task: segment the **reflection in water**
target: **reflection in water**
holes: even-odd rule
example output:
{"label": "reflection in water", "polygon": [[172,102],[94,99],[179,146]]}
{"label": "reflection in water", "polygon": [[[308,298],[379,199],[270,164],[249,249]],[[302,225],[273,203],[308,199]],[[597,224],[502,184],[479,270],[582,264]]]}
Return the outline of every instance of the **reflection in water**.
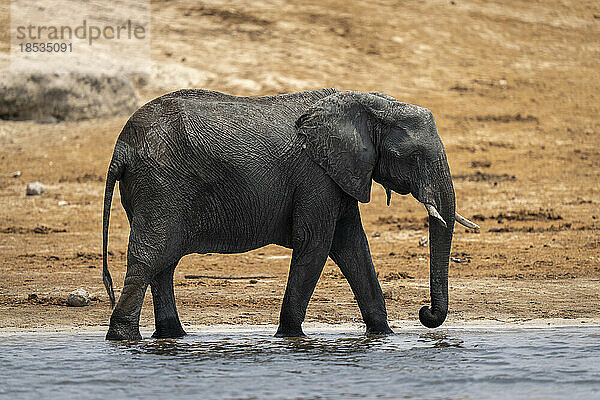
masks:
{"label": "reflection in water", "polygon": [[451,347],[462,348],[463,340],[449,336],[445,333],[441,332],[434,331],[419,335],[419,341],[427,343],[433,343],[433,347],[440,348],[447,347]]}
{"label": "reflection in water", "polygon": [[105,342],[102,335],[0,335],[0,398],[62,398],[103,397],[208,398],[441,398],[556,398],[573,397],[592,398],[600,392],[600,326],[583,328],[511,329],[495,328],[479,329],[400,330],[396,335],[381,337],[342,334],[326,331],[303,338],[274,339],[272,332],[256,331],[240,333],[198,333],[176,340],[161,339],[126,342]]}
{"label": "reflection in water", "polygon": [[385,344],[387,337],[368,337],[364,336],[350,337],[330,336],[287,338],[279,338],[260,336],[255,337],[206,335],[189,335],[184,338],[178,339],[163,339],[121,342],[112,342],[114,346],[127,350],[134,354],[149,354],[200,361],[218,359],[230,359],[255,361],[261,358],[269,358],[273,356],[283,356],[287,355],[342,358],[360,354],[364,354],[374,347]]}

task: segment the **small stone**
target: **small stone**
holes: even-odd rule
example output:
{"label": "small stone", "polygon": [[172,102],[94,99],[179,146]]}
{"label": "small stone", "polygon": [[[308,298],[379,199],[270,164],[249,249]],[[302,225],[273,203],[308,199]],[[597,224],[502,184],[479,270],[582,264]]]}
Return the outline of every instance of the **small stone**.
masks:
{"label": "small stone", "polygon": [[38,295],[34,293],[28,295],[28,299],[29,301],[36,300],[38,299]]}
{"label": "small stone", "polygon": [[419,241],[419,243],[418,243],[420,247],[424,247],[428,245],[429,243],[429,238],[427,236],[423,236]]}
{"label": "small stone", "polygon": [[91,300],[90,295],[86,290],[82,289],[76,289],[68,295],[67,300],[67,305],[74,307],[81,307],[89,305]]}
{"label": "small stone", "polygon": [[40,195],[44,193],[46,189],[45,185],[41,183],[36,181],[37,182],[32,182],[27,184],[26,191],[26,195],[31,196]]}
{"label": "small stone", "polygon": [[381,233],[377,231],[373,233],[372,236],[374,238],[380,237],[381,235]]}
{"label": "small stone", "polygon": [[334,27],[330,29],[336,34],[340,36],[346,36],[346,35],[348,31],[345,27]]}
{"label": "small stone", "polygon": [[58,206],[64,206],[68,205],[68,202],[64,200],[60,200],[59,202],[58,200]]}
{"label": "small stone", "polygon": [[258,280],[254,279],[253,279],[249,280],[250,285],[251,284],[255,284],[258,283]]}

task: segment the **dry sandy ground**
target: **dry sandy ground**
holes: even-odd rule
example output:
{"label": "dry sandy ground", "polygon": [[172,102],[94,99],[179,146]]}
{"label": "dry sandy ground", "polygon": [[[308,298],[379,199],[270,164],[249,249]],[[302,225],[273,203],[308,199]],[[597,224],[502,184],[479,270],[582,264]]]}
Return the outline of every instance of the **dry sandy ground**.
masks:
{"label": "dry sandy ground", "polygon": [[[140,92],[145,101],[184,84],[168,71],[185,71],[195,85],[240,95],[263,95],[322,87],[384,92],[406,101],[430,108],[434,112],[453,172],[459,212],[482,225],[479,233],[457,227],[450,271],[450,324],[485,319],[508,321],[547,318],[596,318],[600,304],[600,120],[600,8],[595,1],[406,1],[323,1],[279,2],[153,2],[152,56],[160,75]],[[62,326],[92,326],[106,324],[111,313],[101,279],[101,205],[104,177],[115,139],[128,116],[72,123],[0,122],[0,328],[32,328]],[[276,323],[287,276],[290,251],[274,245],[241,255],[190,255],[183,259],[174,277],[181,319],[185,324]],[[424,209],[411,197],[395,195],[387,208],[383,189],[375,184],[372,202],[360,207],[391,320],[416,321],[419,307],[429,302],[428,249],[418,244],[426,234]],[[309,307],[307,321],[334,323],[361,320],[349,287],[332,261],[328,262]],[[128,225],[116,195],[112,206],[110,267],[118,290],[122,287]],[[70,308],[63,305],[67,293],[82,286],[96,296],[90,307]],[[25,183],[37,180],[49,185],[45,195],[26,198]],[[141,319],[145,326],[153,324],[150,294]],[[23,172],[19,179],[7,175],[18,170]],[[185,275],[204,275],[193,280]]]}

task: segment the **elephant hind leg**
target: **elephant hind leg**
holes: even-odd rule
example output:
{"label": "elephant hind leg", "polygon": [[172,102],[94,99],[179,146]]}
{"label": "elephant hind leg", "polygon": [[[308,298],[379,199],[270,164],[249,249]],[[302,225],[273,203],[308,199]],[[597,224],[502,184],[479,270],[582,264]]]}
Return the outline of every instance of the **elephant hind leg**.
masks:
{"label": "elephant hind leg", "polygon": [[116,306],[111,316],[109,329],[106,336],[106,340],[138,340],[142,339],[139,329],[139,324],[140,314],[144,298],[149,282],[145,273],[136,273],[132,271],[143,271],[145,264],[136,258],[128,256],[128,262],[127,273],[124,282],[124,287]]}
{"label": "elephant hind leg", "polygon": [[[127,270],[122,293],[110,319],[110,324],[106,340],[137,340],[141,339],[139,328],[140,313],[147,288],[158,278],[156,282],[160,288],[160,294],[166,291],[165,304],[174,304],[174,298],[172,294],[172,271],[167,274],[167,278],[160,279],[162,273],[168,266],[171,271],[177,263],[181,253],[181,247],[175,240],[178,236],[174,234],[174,224],[170,224],[157,216],[147,217],[136,215],[132,218],[127,257]],[[170,291],[162,288],[170,286]],[[166,279],[168,283],[162,283]],[[163,304],[160,308],[166,308]]]}
{"label": "elephant hind leg", "polygon": [[152,279],[150,283],[154,306],[155,324],[156,328],[152,338],[178,338],[186,335],[180,321],[176,307],[173,282],[173,276],[177,263],[175,263],[159,273]]}

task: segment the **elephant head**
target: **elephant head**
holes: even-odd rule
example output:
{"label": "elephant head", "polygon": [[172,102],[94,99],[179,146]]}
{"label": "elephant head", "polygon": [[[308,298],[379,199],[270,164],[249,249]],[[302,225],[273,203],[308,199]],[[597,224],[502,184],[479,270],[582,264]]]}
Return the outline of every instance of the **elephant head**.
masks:
{"label": "elephant head", "polygon": [[455,221],[472,228],[478,227],[455,212],[455,195],[444,147],[438,133],[432,112],[424,108],[402,102],[383,94],[346,91],[333,94],[320,100],[296,121],[296,126],[300,134],[306,138],[303,146],[309,155],[347,194],[364,203],[370,200],[371,180],[378,182],[386,189],[389,204],[392,191],[402,194],[411,194],[424,205],[429,214],[430,254],[430,279],[431,307],[424,306],[420,311],[419,317],[422,324],[431,328],[440,326],[446,318],[448,307],[448,270],[453,230]]}

